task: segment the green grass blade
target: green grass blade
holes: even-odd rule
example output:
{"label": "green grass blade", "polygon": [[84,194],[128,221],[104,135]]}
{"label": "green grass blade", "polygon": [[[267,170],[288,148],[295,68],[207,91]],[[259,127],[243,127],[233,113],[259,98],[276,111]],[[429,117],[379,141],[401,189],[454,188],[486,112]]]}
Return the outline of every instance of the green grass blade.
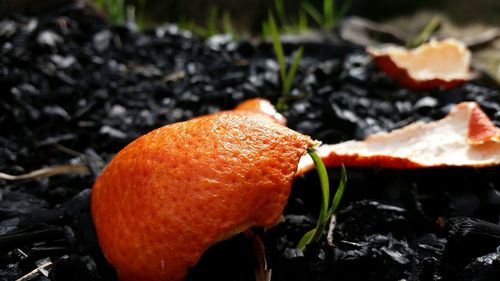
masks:
{"label": "green grass blade", "polygon": [[323,6],[324,22],[324,26],[323,26],[325,29],[329,29],[333,28],[334,24],[334,0],[323,0]]}
{"label": "green grass blade", "polygon": [[319,241],[327,224],[328,224],[331,217],[338,207],[342,198],[347,180],[346,170],[343,164],[342,167],[342,172],[339,186],[335,195],[332,201],[332,205],[328,211],[329,195],[329,188],[328,175],[325,167],[321,159],[313,149],[308,149],[308,153],[312,159],[316,167],[320,181],[322,194],[322,203],[319,217],[315,228],[309,231],[302,237],[297,245],[297,248],[303,250],[308,244]]}
{"label": "green grass blade", "polygon": [[322,195],[322,201],[319,219],[318,221],[322,223],[327,219],[328,208],[329,200],[329,183],[327,171],[321,159],[317,153],[312,149],[308,149],[308,153],[312,159],[316,167],[320,182]]}
{"label": "green grass blade", "polygon": [[307,2],[300,3],[302,8],[319,26],[323,26],[323,17],[319,11],[311,4]]}
{"label": "green grass blade", "polygon": [[344,193],[345,188],[347,180],[347,176],[345,167],[346,166],[342,165],[342,169],[340,182],[336,192],[332,201],[332,204],[328,213],[327,217],[329,218],[335,213],[339,206]]}
{"label": "green grass blade", "polygon": [[309,231],[305,234],[304,235],[301,239],[297,245],[297,248],[301,250],[303,250],[310,242],[311,244],[311,240],[315,233],[316,229],[316,228]]}
{"label": "green grass blade", "polygon": [[231,15],[229,11],[224,11],[223,14],[222,18],[223,24],[224,33],[226,34],[230,34],[234,37],[235,36],[234,29],[233,30]]}
{"label": "green grass blade", "polygon": [[283,85],[284,89],[284,93],[290,93],[291,88],[293,83],[293,80],[296,74],[300,60],[301,60],[303,52],[303,47],[300,47],[297,52],[296,52],[291,65],[290,68],[286,74],[286,78]]}
{"label": "green grass blade", "polygon": [[262,24],[262,37],[265,38],[270,38],[271,36],[271,34],[269,24],[268,22],[264,21]]}
{"label": "green grass blade", "polygon": [[299,16],[298,31],[301,32],[302,32],[308,29],[308,18],[306,13],[304,10],[300,10],[299,12]]}
{"label": "green grass blade", "polygon": [[335,19],[335,21],[337,21],[342,18],[346,16],[348,12],[352,5],[352,0],[346,0],[336,14]]}
{"label": "green grass blade", "polygon": [[217,7],[213,6],[212,5],[210,12],[210,14],[207,21],[207,25],[208,37],[217,33],[217,23],[218,11]]}
{"label": "green grass blade", "polygon": [[408,42],[407,46],[411,48],[417,47],[428,40],[432,35],[437,28],[439,27],[440,23],[439,19],[436,17],[434,17],[422,30],[417,36]]}
{"label": "green grass blade", "polygon": [[278,62],[279,66],[279,70],[282,83],[284,83],[286,79],[286,70],[285,59],[283,50],[279,35],[279,32],[275,22],[274,18],[270,13],[268,22],[270,34],[272,38],[273,46]]}
{"label": "green grass blade", "polygon": [[145,0],[138,0],[138,5],[136,9],[136,25],[138,26],[139,30],[143,30],[145,26],[145,18],[146,4]]}
{"label": "green grass blade", "polygon": [[274,2],[277,15],[278,15],[278,18],[281,24],[281,26],[287,26],[288,24],[288,20],[286,14],[285,7],[283,3],[283,0],[275,0]]}
{"label": "green grass blade", "polygon": [[96,7],[99,9],[104,11],[106,7],[106,3],[105,0],[95,0]]}

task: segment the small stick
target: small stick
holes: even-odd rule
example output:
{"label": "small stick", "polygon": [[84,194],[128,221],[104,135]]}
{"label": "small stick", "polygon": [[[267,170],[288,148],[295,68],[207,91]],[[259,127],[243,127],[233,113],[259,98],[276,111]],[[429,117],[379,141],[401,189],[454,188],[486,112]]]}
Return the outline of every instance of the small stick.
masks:
{"label": "small stick", "polygon": [[47,262],[42,264],[35,269],[21,277],[15,280],[16,281],[25,281],[30,280],[35,277],[41,274],[45,275],[47,271],[46,270],[54,264],[50,261]]}
{"label": "small stick", "polygon": [[58,165],[44,168],[33,171],[25,174],[17,175],[12,175],[0,172],[0,179],[13,181],[18,180],[29,180],[41,178],[45,178],[58,175],[67,174],[79,174],[84,175],[90,173],[89,168],[85,165],[72,165],[67,164],[63,165]]}
{"label": "small stick", "polygon": [[335,245],[333,241],[333,230],[335,229],[336,223],[336,216],[334,213],[331,217],[328,231],[327,236],[327,242],[329,246],[334,247]]}

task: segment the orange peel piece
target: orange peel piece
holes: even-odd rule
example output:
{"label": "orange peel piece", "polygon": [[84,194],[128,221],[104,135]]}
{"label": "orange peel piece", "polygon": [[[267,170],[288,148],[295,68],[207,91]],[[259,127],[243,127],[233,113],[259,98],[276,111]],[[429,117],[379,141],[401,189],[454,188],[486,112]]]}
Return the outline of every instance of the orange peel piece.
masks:
{"label": "orange peel piece", "polygon": [[408,49],[398,46],[391,45],[380,48],[367,47],[367,52],[371,54],[378,67],[385,72],[388,76],[409,88],[422,90],[440,87],[446,89],[454,87],[472,78],[470,72],[471,53],[463,43],[454,39],[447,39],[440,41],[433,40],[414,49]]}
{"label": "orange peel piece", "polygon": [[[363,141],[349,141],[332,145],[322,145],[316,150],[326,165],[332,167],[342,165],[360,167],[378,167],[402,169],[455,166],[479,167],[500,165],[500,129],[496,127],[475,102],[462,102],[454,107],[444,119],[428,123],[417,122],[391,132],[372,135]],[[297,176],[313,169],[314,165],[308,157],[304,157],[300,160]]]}
{"label": "orange peel piece", "polygon": [[234,110],[241,111],[245,111],[264,115],[269,117],[278,124],[285,126],[287,121],[284,116],[279,113],[271,103],[267,100],[258,98],[253,98],[255,99],[250,99],[243,102],[237,106]]}
{"label": "orange peel piece", "polygon": [[[309,137],[275,123],[273,116],[257,113],[247,108],[236,111],[227,111],[161,127],[133,141],[116,155],[95,182],[92,193],[91,204],[93,218],[100,245],[107,259],[117,270],[120,280],[183,280],[189,267],[194,266],[208,247],[217,242],[228,238],[253,226],[271,227],[278,222],[290,193],[291,185],[300,158],[313,143]],[[254,105],[262,103],[254,101]]]}

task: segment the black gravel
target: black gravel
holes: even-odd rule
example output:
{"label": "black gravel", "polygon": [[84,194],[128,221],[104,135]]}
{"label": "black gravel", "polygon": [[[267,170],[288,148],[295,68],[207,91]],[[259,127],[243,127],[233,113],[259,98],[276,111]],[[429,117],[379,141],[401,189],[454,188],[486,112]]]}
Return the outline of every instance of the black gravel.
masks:
{"label": "black gravel", "polygon": [[[16,280],[49,261],[52,265],[38,271],[31,280],[117,280],[114,271],[106,262],[97,243],[89,210],[89,197],[93,181],[106,162],[127,143],[144,133],[163,125],[231,108],[249,97],[264,97],[275,103],[280,95],[278,68],[271,45],[219,35],[203,41],[171,24],[139,32],[109,24],[70,5],[45,17],[31,18],[15,15],[0,20],[0,172],[19,174],[44,167],[62,164],[86,164],[92,169],[92,175],[68,175],[29,181],[0,181],[0,280]],[[266,232],[254,230],[263,235],[274,280],[500,280],[499,236],[500,200],[499,167],[477,169],[457,168],[406,171],[348,168],[349,182],[333,235],[334,247],[324,242],[311,246],[304,252],[293,249],[302,234],[314,225],[319,206],[319,190],[316,176],[312,173],[296,180],[285,213],[285,222]],[[500,127],[500,87],[480,72],[477,79],[451,90],[413,91],[401,87],[377,70],[364,50],[351,43],[334,39],[323,43],[307,43],[285,114],[290,127],[327,143],[362,138],[373,133],[398,128],[418,120],[429,121],[442,118],[455,103],[466,100],[476,100],[496,124]],[[251,241],[241,235],[212,247],[188,276],[188,280],[255,280],[253,273],[256,262]],[[288,55],[302,44],[295,42],[284,45]],[[329,172],[334,183],[339,177],[339,171],[332,168]]]}

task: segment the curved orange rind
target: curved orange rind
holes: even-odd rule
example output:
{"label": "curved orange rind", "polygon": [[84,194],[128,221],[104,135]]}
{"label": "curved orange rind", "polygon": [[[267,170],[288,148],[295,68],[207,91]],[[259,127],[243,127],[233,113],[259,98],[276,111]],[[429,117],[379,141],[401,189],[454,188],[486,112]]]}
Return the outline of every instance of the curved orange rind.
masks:
{"label": "curved orange rind", "polygon": [[[377,167],[401,169],[462,166],[469,167],[480,167],[500,165],[500,131],[480,108],[476,102],[462,102],[454,107],[446,117],[440,120],[428,123],[418,122],[388,133],[381,133],[370,136],[363,141],[349,141],[332,145],[322,145],[316,149],[326,166],[332,167],[341,165],[359,167]],[[314,169],[314,165],[309,157],[304,157],[300,160],[297,176]]]}
{"label": "curved orange rind", "polygon": [[382,70],[390,77],[406,87],[413,89],[424,90],[439,87],[446,89],[454,87],[470,79],[471,75],[470,71],[471,53],[463,43],[454,39],[447,39],[440,41],[433,40],[414,49],[408,49],[398,46],[388,45],[380,48],[368,47],[367,52],[371,54],[378,67]]}
{"label": "curved orange rind", "polygon": [[207,248],[218,241],[226,239],[253,226],[270,227],[278,222],[289,195],[292,181],[300,158],[313,143],[309,137],[298,133],[274,122],[275,114],[270,115],[257,113],[247,108],[236,111],[228,111],[162,127],[142,136],[128,145],[116,155],[95,182],[91,200],[92,214],[100,245],[107,259],[117,270],[120,280],[183,280],[189,267],[194,266]]}

